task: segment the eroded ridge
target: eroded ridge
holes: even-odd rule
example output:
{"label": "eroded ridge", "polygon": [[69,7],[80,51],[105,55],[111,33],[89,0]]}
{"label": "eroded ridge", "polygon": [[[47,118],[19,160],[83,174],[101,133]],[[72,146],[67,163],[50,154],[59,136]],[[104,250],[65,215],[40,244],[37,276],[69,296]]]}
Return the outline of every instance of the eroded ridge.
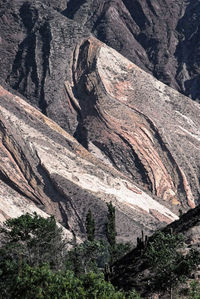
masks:
{"label": "eroded ridge", "polygon": [[106,202],[112,201],[115,206],[118,220],[117,225],[120,239],[125,237],[128,241],[130,234],[134,235],[133,242],[142,229],[148,234],[156,227],[164,223],[168,223],[178,218],[172,211],[146,193],[122,173],[114,169],[112,165],[101,161],[79,144],[77,140],[40,112],[18,97],[11,94],[1,87],[0,92],[0,119],[1,123],[0,156],[1,161],[0,176],[0,219],[11,217],[16,209],[16,215],[25,212],[41,210],[41,212],[55,215],[57,220],[63,224],[69,230],[73,231],[81,238],[85,235],[84,221],[88,208],[92,209],[96,218],[98,234],[102,234],[104,229],[102,223],[107,211]]}
{"label": "eroded ridge", "polygon": [[[157,196],[176,205],[193,208],[195,204],[194,199],[199,192],[198,171],[197,167],[199,163],[198,154],[200,147],[200,126],[198,118],[199,105],[191,101],[146,73],[115,51],[91,37],[80,45],[75,65],[74,88],[80,107],[81,121],[76,133],[77,139],[86,147],[92,150],[95,145],[104,155],[104,160],[108,159],[117,168]],[[182,153],[184,148],[188,152],[188,146],[195,155],[188,157]],[[195,142],[190,142],[192,136]],[[194,181],[196,186],[191,186]],[[187,121],[183,121],[184,117]]]}

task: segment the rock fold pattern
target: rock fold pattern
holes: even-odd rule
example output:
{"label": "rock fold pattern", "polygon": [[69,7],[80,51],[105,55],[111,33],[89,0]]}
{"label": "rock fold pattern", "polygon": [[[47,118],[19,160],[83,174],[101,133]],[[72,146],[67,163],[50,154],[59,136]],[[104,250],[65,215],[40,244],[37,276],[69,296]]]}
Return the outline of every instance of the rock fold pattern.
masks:
{"label": "rock fold pattern", "polygon": [[75,232],[82,239],[85,234],[84,222],[89,207],[93,211],[97,225],[97,233],[100,235],[104,233],[107,210],[106,202],[112,201],[116,207],[118,234],[119,239],[128,239],[135,229],[139,235],[143,229],[149,233],[159,225],[173,221],[177,216],[166,207],[147,194],[118,171],[93,156],[70,135],[55,123],[17,96],[14,96],[1,87],[0,92],[0,117],[1,121],[0,132],[0,149],[0,183],[1,221],[27,211],[31,212],[41,210],[41,212],[55,215],[58,221],[71,231]]}
{"label": "rock fold pattern", "polygon": [[[88,1],[17,1],[11,0],[0,3],[0,61],[1,67],[0,80],[2,84],[0,91],[0,177],[1,221],[16,214],[37,209],[43,213],[54,214],[59,222],[82,238],[85,234],[84,220],[89,207],[96,217],[98,236],[105,232],[106,203],[111,200],[116,207],[118,237],[129,241],[130,235],[139,236],[142,230],[149,234],[159,226],[177,219],[178,209],[187,210],[199,203],[199,191],[200,163],[199,159],[200,141],[200,105],[164,84],[165,83],[198,100],[198,92],[195,86],[198,73],[198,59],[193,66],[187,50],[191,40],[196,40],[198,33],[196,20],[190,36],[185,29],[181,39],[177,32],[185,28],[186,16],[192,19],[194,15],[193,4],[187,4],[184,0],[178,3],[155,0],[135,1]],[[154,78],[151,74],[163,81],[163,83]],[[189,64],[194,67],[189,71]]]}

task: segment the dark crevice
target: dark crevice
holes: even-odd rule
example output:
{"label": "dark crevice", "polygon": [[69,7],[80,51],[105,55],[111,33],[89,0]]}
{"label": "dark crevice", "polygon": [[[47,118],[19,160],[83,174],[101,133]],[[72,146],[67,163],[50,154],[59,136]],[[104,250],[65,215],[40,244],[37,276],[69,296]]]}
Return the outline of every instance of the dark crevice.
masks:
{"label": "dark crevice", "polygon": [[84,3],[86,3],[87,0],[69,0],[68,5],[67,3],[67,7],[62,13],[63,15],[71,19],[73,19],[73,18],[75,14]]}
{"label": "dark crevice", "polygon": [[27,30],[28,35],[32,30],[33,29],[36,22],[38,18],[38,12],[35,8],[31,7],[31,3],[27,1],[22,6],[19,11],[20,12],[20,16],[24,25],[24,26]]}
{"label": "dark crevice", "polygon": [[27,89],[29,77],[29,75],[35,87],[34,90],[34,96],[38,97],[39,93],[39,80],[37,74],[37,67],[35,57],[36,37],[34,33],[32,33],[19,45],[19,49],[14,61],[11,73],[6,80],[7,83],[14,89],[18,91],[28,98],[29,97]]}
{"label": "dark crevice", "polygon": [[44,184],[44,186],[43,190],[47,197],[51,199],[53,202],[57,202],[61,213],[62,218],[66,228],[69,229],[68,219],[67,215],[64,210],[61,204],[61,202],[65,203],[69,200],[65,195],[61,193],[61,190],[58,190],[57,186],[55,186],[55,184],[45,169],[41,164],[38,164],[37,168],[38,172],[41,176],[43,180]]}
{"label": "dark crevice", "polygon": [[[31,7],[30,3],[25,3],[20,10],[20,16],[22,20],[27,31],[27,37],[23,41],[18,47],[18,51],[15,58],[10,75],[7,77],[6,82],[15,90],[19,92],[28,99],[34,97],[36,102],[31,104],[38,106],[42,112],[46,115],[47,104],[45,100],[45,81],[49,71],[49,63],[51,36],[51,31],[48,22],[46,22],[41,26],[39,30],[35,32],[34,27],[36,22],[38,18],[38,14],[37,10]],[[42,65],[37,65],[37,57],[38,53],[37,44],[38,34],[40,34],[39,38],[41,39],[38,44],[42,43],[40,51],[42,55]],[[32,84],[34,88],[29,88]],[[41,75],[39,73],[41,68]]]}
{"label": "dark crevice", "polygon": [[[117,146],[113,144],[110,145],[112,146],[107,146],[104,144],[99,143],[98,141],[93,141],[94,145],[98,147],[111,162],[114,167],[120,171],[123,171],[120,167],[120,163],[122,164],[124,169],[123,172],[126,172],[131,178],[132,179],[138,183],[143,183],[152,193],[152,184],[144,167],[138,156],[135,152],[132,147],[129,143],[125,138],[118,134],[117,133],[118,137],[123,141],[130,150],[130,151],[125,150],[129,156],[129,158],[125,157],[125,161],[121,162],[123,158],[124,160],[125,153],[119,148],[118,154],[116,151]],[[127,165],[127,160],[131,160],[131,165]],[[115,148],[114,150],[112,149]]]}
{"label": "dark crevice", "polygon": [[73,136],[81,145],[87,149],[88,149],[88,132],[87,130],[82,123],[83,122],[79,120],[79,122],[75,132]]}
{"label": "dark crevice", "polygon": [[49,71],[49,65],[50,49],[50,45],[52,37],[51,34],[51,30],[49,24],[46,22],[40,29],[39,31],[42,37],[42,43],[43,41],[42,48],[42,59],[43,57],[42,73],[41,86],[39,103],[39,107],[41,110],[43,114],[47,115],[46,108],[47,108],[47,104],[45,100],[45,91],[44,93],[45,83],[46,77]]}
{"label": "dark crevice", "polygon": [[139,1],[135,0],[123,0],[123,2],[127,9],[130,13],[133,19],[142,31],[143,30],[146,28],[146,26],[150,25],[149,21],[145,15],[143,11],[143,9]]}
{"label": "dark crevice", "polygon": [[37,198],[34,194],[33,197],[28,196],[27,193],[23,192],[19,187],[18,185],[17,185],[1,171],[0,172],[0,181],[4,182],[7,185],[14,190],[20,195],[21,195],[26,198],[29,199],[37,205],[39,204],[43,206],[43,204],[39,199],[38,197],[38,200],[34,199],[34,195]]}
{"label": "dark crevice", "polygon": [[[133,157],[134,158],[133,161],[138,173],[140,174],[141,178],[142,181],[144,185],[148,186],[148,189],[152,192],[153,192],[153,188],[152,183],[149,178],[146,170],[139,157],[127,140],[122,136],[120,135],[118,135],[123,142],[124,143],[130,148],[131,152],[131,154]],[[138,184],[140,182],[139,180]]]}
{"label": "dark crevice", "polygon": [[[151,2],[151,0],[147,0],[147,4],[149,8],[153,13],[157,18],[158,16]],[[154,1],[155,0],[153,0],[153,1]]]}

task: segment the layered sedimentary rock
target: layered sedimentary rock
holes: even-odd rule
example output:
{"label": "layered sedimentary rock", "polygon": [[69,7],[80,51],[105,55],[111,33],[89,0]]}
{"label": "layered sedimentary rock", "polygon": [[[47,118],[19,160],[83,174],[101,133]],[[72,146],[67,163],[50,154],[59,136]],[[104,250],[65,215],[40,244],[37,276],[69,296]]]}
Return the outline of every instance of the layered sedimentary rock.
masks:
{"label": "layered sedimentary rock", "polygon": [[[132,183],[129,179],[113,168],[106,165],[92,155],[73,138],[55,123],[20,98],[9,93],[1,87],[0,93],[0,184],[1,220],[14,216],[16,209],[16,217],[20,213],[42,210],[47,213],[55,215],[57,220],[80,237],[85,237],[85,230],[84,223],[89,207],[94,214],[97,226],[97,234],[101,236],[104,232],[107,211],[106,202],[112,201],[115,207],[116,205],[118,237],[122,239],[129,239],[132,234],[136,236],[143,230],[149,233],[160,224],[168,223],[178,217],[163,205],[159,203]],[[130,238],[134,243],[134,237]]]}
{"label": "layered sedimentary rock", "polygon": [[[107,46],[91,35],[91,30],[100,38],[98,26],[102,27],[101,17],[91,29],[92,21],[103,12],[108,21],[110,17],[115,18],[115,26],[109,22],[108,33],[111,27],[117,32],[120,27],[118,22],[122,17],[127,26],[132,24],[130,20],[134,13],[130,14],[131,4],[119,1],[88,1],[81,2],[52,1],[26,1],[20,0],[1,3],[0,32],[1,83],[8,88],[13,88],[26,102],[1,88],[1,108],[0,112],[1,130],[1,159],[0,170],[3,189],[2,199],[11,197],[16,207],[14,197],[18,194],[21,209],[22,198],[28,200],[46,212],[52,214],[69,229],[82,237],[85,233],[84,220],[89,206],[95,214],[99,235],[103,233],[106,214],[106,203],[111,199],[117,208],[119,238],[129,239],[131,233],[136,237],[142,229],[149,234],[159,223],[166,223],[175,219],[179,209],[187,210],[199,203],[199,187],[200,109],[198,104],[158,81],[113,49]],[[153,69],[149,68],[149,58],[137,40],[131,49],[123,42],[124,48],[118,49],[133,61],[135,56],[128,53],[142,53],[146,60],[137,60],[138,65],[153,73]],[[5,203],[6,209],[2,214],[13,216]],[[131,42],[131,38],[123,32],[122,36]],[[159,10],[160,5],[157,0],[153,5]],[[157,51],[155,57],[163,57],[161,52]],[[177,85],[174,78],[168,84]],[[140,9],[147,8],[145,0]],[[175,71],[169,70],[173,78]],[[157,13],[160,21],[163,15]],[[173,58],[170,63],[175,66]],[[89,20],[89,10],[92,16]],[[134,5],[140,2],[134,1]]]}
{"label": "layered sedimentary rock", "polygon": [[136,182],[141,184],[155,195],[176,205],[192,207],[198,202],[199,186],[199,180],[200,121],[199,123],[200,106],[147,74],[115,51],[91,37],[76,48],[76,57],[74,65],[74,81],[71,87],[76,95],[79,106],[80,122],[75,135],[81,144],[93,151],[95,146],[104,153],[110,162]]}
{"label": "layered sedimentary rock", "polygon": [[[13,61],[9,68],[4,67],[2,73],[6,80],[12,87],[25,96],[27,101],[37,107],[71,134],[75,136],[80,143],[91,151],[103,156],[118,169],[159,197],[187,207],[194,207],[194,200],[198,201],[199,185],[199,163],[198,159],[199,139],[199,106],[195,104],[141,71],[127,60],[91,37],[89,31],[81,26],[84,22],[90,30],[87,20],[79,24],[68,19],[66,15],[81,21],[74,16],[85,16],[89,10],[97,12],[90,19],[91,23],[96,15],[103,11],[107,14],[114,9],[121,8],[120,1],[95,2],[86,0],[83,5],[78,2],[68,2],[68,9],[61,16],[59,7],[53,7],[48,3],[42,4],[38,1],[28,2],[13,2],[4,11],[2,22],[5,27],[6,14],[14,19],[16,35],[20,34],[21,41],[15,49],[15,60],[14,54],[5,56]],[[16,43],[16,37],[4,34],[3,44],[7,43],[9,50],[12,43]],[[16,14],[20,12],[18,18],[13,16],[13,6]],[[116,23],[112,28],[117,28],[117,21],[120,19],[116,17]],[[178,9],[176,4],[169,11]],[[159,11],[160,3],[154,4]],[[146,1],[141,7],[147,9]],[[71,14],[66,13],[70,8]],[[133,7],[137,7],[135,0]],[[125,4],[131,9],[131,5]]]}
{"label": "layered sedimentary rock", "polygon": [[154,75],[158,79],[183,93],[188,96],[199,101],[200,95],[198,86],[200,69],[199,58],[199,25],[200,5],[199,1],[149,0],[97,0],[75,1],[71,0],[64,12],[65,15],[85,25],[99,39],[115,49],[142,68]]}

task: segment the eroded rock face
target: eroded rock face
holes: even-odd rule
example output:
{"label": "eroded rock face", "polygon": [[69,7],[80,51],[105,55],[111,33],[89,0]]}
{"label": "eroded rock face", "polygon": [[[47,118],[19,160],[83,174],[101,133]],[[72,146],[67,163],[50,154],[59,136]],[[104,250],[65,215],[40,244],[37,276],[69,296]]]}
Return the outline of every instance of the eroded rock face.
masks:
{"label": "eroded rock face", "polygon": [[199,180],[200,121],[199,123],[200,106],[152,77],[115,51],[91,37],[76,49],[77,59],[74,65],[74,85],[70,88],[75,91],[79,104],[80,122],[75,135],[82,144],[92,150],[96,145],[118,169],[159,197],[176,205],[193,208],[198,201],[199,187]]}
{"label": "eroded rock face", "polygon": [[[141,67],[177,89],[184,85],[185,71],[180,82],[176,78],[178,64],[175,55],[179,39],[175,31],[178,21],[185,12],[186,4],[170,2],[162,4],[158,1],[86,1],[32,1],[12,1],[1,3],[0,31],[1,35],[0,45],[1,72],[0,76],[3,85],[13,89],[34,107],[40,110],[42,114],[19,98],[8,93],[1,87],[0,133],[1,139],[1,156],[0,173],[3,186],[8,186],[7,195],[13,190],[47,212],[56,215],[57,219],[82,237],[85,232],[83,223],[89,206],[96,216],[99,235],[103,233],[106,210],[106,202],[112,200],[117,208],[119,238],[140,235],[142,229],[148,234],[160,223],[168,223],[177,217],[172,212],[193,208],[198,201],[199,191],[199,156],[200,140],[199,105],[158,81],[130,61],[135,61]],[[107,43],[118,50],[130,59],[124,57],[92,36],[91,31]],[[170,53],[169,58],[164,51],[169,48]],[[160,27],[165,36],[160,36]],[[174,15],[172,22],[169,16]],[[162,17],[166,10],[166,18]]]}
{"label": "eroded rock face", "polygon": [[76,23],[57,12],[66,5],[65,1],[58,1],[56,6],[54,1],[17,1],[13,0],[2,4],[2,14],[0,20],[0,56],[1,72],[0,76],[1,80],[24,96],[26,100],[34,106],[38,108],[45,114],[58,122],[64,129],[73,134],[77,124],[77,117],[72,113],[67,101],[68,96],[65,89],[64,84],[65,79],[71,77],[71,58],[74,48],[75,43],[86,37],[90,36],[89,31],[80,24]]}
{"label": "eroded rock face", "polygon": [[92,155],[73,138],[54,122],[32,107],[20,98],[9,93],[1,87],[0,92],[0,181],[1,220],[13,215],[16,208],[16,216],[21,212],[43,209],[46,213],[55,215],[57,220],[70,230],[75,232],[82,239],[85,235],[85,229],[84,224],[86,215],[89,208],[93,211],[96,221],[98,235],[102,235],[104,231],[104,225],[107,213],[106,202],[112,201],[116,207],[118,235],[119,239],[127,240],[133,235],[137,236],[142,230],[149,233],[159,225],[173,221],[177,216],[167,208],[152,198],[132,183],[129,179],[113,168],[104,164]]}
{"label": "eroded rock face", "polygon": [[[99,39],[119,52],[144,70],[150,73],[158,79],[197,101],[200,97],[198,85],[199,71],[199,60],[198,56],[199,50],[199,19],[200,5],[198,1],[150,0],[111,0],[83,0],[37,1],[13,0],[0,3],[0,53],[1,71],[0,78],[22,94],[34,105],[38,107],[46,114],[52,118],[56,118],[60,125],[65,128],[73,134],[77,123],[67,104],[60,109],[58,105],[53,105],[55,96],[59,105],[66,97],[63,87],[63,80],[69,77],[68,64],[72,49],[76,42],[92,33]],[[71,117],[70,124],[65,119]],[[73,19],[75,23],[68,19]],[[54,82],[56,80],[56,89]]]}
{"label": "eroded rock face", "polygon": [[65,11],[65,15],[88,27],[96,36],[99,39],[116,50],[146,71],[147,71],[166,84],[199,101],[200,95],[198,86],[200,69],[199,60],[199,23],[200,5],[199,1],[149,0],[87,0],[85,1],[69,1],[68,9]]}

